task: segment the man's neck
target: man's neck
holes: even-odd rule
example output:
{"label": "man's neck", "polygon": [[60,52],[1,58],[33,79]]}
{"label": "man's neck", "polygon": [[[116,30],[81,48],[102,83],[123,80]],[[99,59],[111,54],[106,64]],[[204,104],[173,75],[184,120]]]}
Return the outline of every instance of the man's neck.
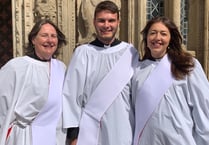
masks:
{"label": "man's neck", "polygon": [[94,41],[90,42],[90,44],[101,47],[105,47],[109,46],[110,47],[117,45],[121,43],[121,41],[117,39],[113,39],[115,40],[110,44],[106,44],[102,42],[101,42],[97,37]]}

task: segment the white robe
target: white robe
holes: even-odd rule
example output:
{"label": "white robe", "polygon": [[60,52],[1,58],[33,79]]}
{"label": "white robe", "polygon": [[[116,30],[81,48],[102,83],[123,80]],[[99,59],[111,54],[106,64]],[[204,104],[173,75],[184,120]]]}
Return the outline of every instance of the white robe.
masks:
{"label": "white robe", "polygon": [[[125,50],[128,44],[122,41],[121,43],[115,46],[107,48],[99,47],[89,44],[82,45],[77,48],[74,53],[69,66],[65,80],[63,92],[64,96],[63,101],[63,110],[64,114],[68,113],[69,115],[64,116],[64,128],[78,127],[79,123],[82,113],[82,109],[88,101],[92,93],[101,81],[105,76],[111,69],[118,60]],[[101,121],[100,133],[99,141],[98,145],[132,145],[134,122],[133,109],[131,103],[132,100],[130,92],[130,81],[124,88],[113,103],[106,112]],[[138,54],[136,50],[136,54],[133,59],[138,59]],[[119,69],[117,73],[123,73]],[[88,131],[91,133],[91,130]]]}
{"label": "white robe", "polygon": [[[157,107],[150,117],[143,131],[139,140],[139,145],[209,145],[209,83],[205,75],[199,62],[195,59],[195,67],[191,74],[182,80],[175,80],[172,85],[165,93]],[[160,62],[154,61],[146,60],[142,62],[141,61],[133,77],[132,84],[133,98],[134,103],[137,95],[137,92],[143,83],[150,73],[156,66]],[[165,77],[163,76],[155,76],[158,77]]]}
{"label": "white robe", "polygon": [[[0,145],[32,145],[32,126],[33,120],[35,120],[37,116],[46,103],[48,98],[50,78],[50,71],[49,62],[42,62],[26,56],[22,57],[18,57],[11,60],[4,66],[0,69],[0,80],[1,84],[0,89]],[[62,125],[61,126],[62,119],[60,113],[59,123],[54,127],[55,131],[57,127],[57,139],[55,138],[57,141],[57,145],[63,145],[65,142],[65,137],[66,131],[61,129]],[[57,64],[60,71],[60,79],[64,79],[65,67],[64,63],[58,60],[53,59],[50,60]],[[12,130],[7,140],[6,141],[6,137],[8,130],[10,126],[12,126]],[[47,134],[45,136],[50,142],[51,137]],[[61,80],[60,85],[61,89],[63,84]],[[62,99],[61,96],[61,90],[60,93],[60,99]],[[52,62],[52,66],[50,67],[54,67]],[[56,144],[54,141],[54,145]]]}

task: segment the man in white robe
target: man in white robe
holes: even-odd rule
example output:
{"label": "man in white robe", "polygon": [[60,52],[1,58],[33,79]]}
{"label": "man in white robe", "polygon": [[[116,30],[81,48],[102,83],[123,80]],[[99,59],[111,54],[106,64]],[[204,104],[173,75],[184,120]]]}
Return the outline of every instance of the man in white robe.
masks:
{"label": "man in white robe", "polygon": [[[119,24],[119,11],[116,5],[109,1],[104,1],[97,5],[95,14],[94,23],[97,33],[97,38],[88,44],[83,44],[76,48],[69,65],[65,79],[63,91],[64,98],[63,99],[63,114],[69,114],[64,116],[64,128],[68,128],[68,137],[71,141],[78,137],[71,132],[75,132],[78,133],[78,131],[72,131],[79,128],[78,143],[80,145],[88,144],[89,145],[132,145],[133,139],[134,119],[131,93],[130,82],[131,76],[116,96],[106,96],[107,101],[102,102],[100,101],[94,101],[95,106],[91,106],[95,111],[100,113],[100,106],[109,101],[109,98],[116,97],[109,105],[108,108],[97,123],[98,123],[99,129],[95,136],[94,132],[89,125],[93,122],[87,122],[81,123],[80,120],[83,119],[86,108],[91,101],[92,94],[115,66],[122,56],[127,50],[134,50],[131,59],[132,64],[138,60],[138,52],[131,44],[121,41],[115,38],[116,31]],[[113,88],[116,86],[115,83],[120,82],[114,78],[107,83],[107,84]],[[115,73],[126,75],[128,74],[123,73],[123,69],[129,69],[129,67],[125,68],[117,69]],[[105,86],[99,94],[104,94],[108,91]],[[89,144],[85,141],[93,140],[94,143]],[[87,138],[83,138],[83,133],[87,135]],[[95,117],[93,113],[93,118]]]}
{"label": "man in white robe", "polygon": [[[63,103],[64,109],[63,108],[64,114],[70,114],[65,116],[64,117],[64,127],[69,128],[78,127],[79,125],[80,118],[82,114],[82,109],[85,108],[85,105],[89,100],[92,93],[96,88],[101,81],[114,65],[126,49],[130,49],[127,43],[123,42],[116,41],[116,45],[113,46],[106,49],[97,45],[101,44],[97,40],[91,43],[93,44],[88,44],[80,46],[75,50],[73,58],[71,61],[71,64],[67,72],[63,93],[64,93]],[[118,144],[131,145],[133,136],[134,118],[133,111],[131,103],[132,100],[130,92],[130,81],[127,84],[107,111],[103,117],[101,121],[100,138],[99,144],[104,145],[111,145]],[[136,52],[133,59],[138,59],[138,53]],[[117,73],[123,73],[119,69]],[[91,133],[91,130],[88,131]],[[104,92],[106,91],[104,88]]]}

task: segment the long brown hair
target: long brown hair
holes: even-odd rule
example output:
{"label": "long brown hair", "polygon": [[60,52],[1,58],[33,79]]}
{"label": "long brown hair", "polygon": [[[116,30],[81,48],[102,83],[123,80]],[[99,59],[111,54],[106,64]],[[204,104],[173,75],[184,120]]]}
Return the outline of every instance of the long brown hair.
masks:
{"label": "long brown hair", "polygon": [[147,46],[147,38],[148,32],[151,26],[155,23],[160,22],[162,23],[168,28],[171,35],[171,38],[167,51],[168,56],[171,61],[171,69],[173,76],[177,79],[182,79],[192,71],[194,67],[194,60],[192,55],[183,49],[182,38],[177,26],[176,26],[174,22],[173,22],[168,18],[164,16],[158,16],[160,17],[156,17],[147,22],[146,26],[145,27],[141,32],[141,33],[143,36],[142,43],[142,47],[144,54],[142,60],[149,59],[155,59],[151,56],[151,52],[150,50]]}

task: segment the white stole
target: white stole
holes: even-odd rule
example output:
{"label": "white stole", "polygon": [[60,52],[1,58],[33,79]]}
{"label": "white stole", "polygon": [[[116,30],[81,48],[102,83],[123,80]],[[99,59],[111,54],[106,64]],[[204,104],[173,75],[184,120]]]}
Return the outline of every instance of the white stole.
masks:
{"label": "white stole", "polygon": [[136,60],[133,60],[133,55],[137,54],[136,53],[136,49],[135,51],[134,48],[130,47],[126,49],[126,50],[118,61],[115,65],[100,83],[92,94],[89,101],[87,103],[83,112],[79,127],[79,134],[78,138],[77,145],[97,145],[98,143],[99,135],[100,121],[102,117],[106,111],[111,105],[128,82],[132,76],[136,62]]}
{"label": "white stole", "polygon": [[48,99],[40,112],[35,119],[32,124],[32,139],[33,145],[56,145],[56,128],[61,115],[62,102],[62,98],[61,94],[64,77],[63,67],[61,69],[59,64],[56,60],[52,59],[51,62],[50,79],[49,92]]}
{"label": "white stole", "polygon": [[172,73],[171,72],[171,67],[170,62],[167,55],[165,55],[161,60],[156,68],[154,69],[146,80],[141,88],[139,88],[138,93],[136,97],[135,113],[136,119],[135,131],[134,138],[134,145],[137,145],[139,141],[141,133],[142,133],[144,127],[145,127],[148,120],[151,115],[159,103],[164,94],[168,89],[171,85],[173,81]]}

